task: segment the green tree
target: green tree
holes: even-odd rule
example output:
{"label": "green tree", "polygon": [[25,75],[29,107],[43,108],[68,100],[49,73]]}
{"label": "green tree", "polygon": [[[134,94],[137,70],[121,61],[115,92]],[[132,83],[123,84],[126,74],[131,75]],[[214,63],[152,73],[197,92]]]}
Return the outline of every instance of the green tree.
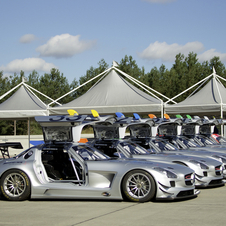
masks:
{"label": "green tree", "polygon": [[[65,94],[70,91],[70,86],[67,79],[64,76],[58,69],[53,68],[49,74],[45,73],[44,75],[40,77],[39,82],[40,82],[39,87],[39,91],[46,95],[54,100],[55,100]],[[71,101],[71,97],[70,96],[67,96],[59,101],[61,102],[59,103],[63,104],[68,102]],[[42,96],[43,101],[47,104],[51,101],[44,99]]]}
{"label": "green tree", "polygon": [[19,75],[15,73],[14,74],[13,76],[9,76],[10,81],[10,85],[9,89],[13,88],[17,85],[22,82],[22,76],[25,74],[23,73],[25,72],[21,71],[20,75]]}
{"label": "green tree", "polygon": [[[184,79],[186,84],[186,88],[188,88],[192,86],[198,82],[200,81],[200,77],[202,70],[201,65],[198,61],[197,56],[198,55],[192,52],[187,55],[189,56],[185,58],[185,60],[187,67],[187,75],[186,75],[182,78]],[[195,89],[192,89],[188,91],[187,95],[188,95]]]}
{"label": "green tree", "polygon": [[180,91],[180,81],[178,77],[178,74],[177,74],[175,69],[171,68],[170,71],[169,70],[167,74],[166,72],[166,76],[167,78],[165,84],[164,83],[165,89],[165,93],[164,93],[167,97],[171,98],[177,95]]}
{"label": "green tree", "polygon": [[[200,80],[200,74],[203,72],[201,64],[198,61],[197,54],[196,54],[192,52],[191,53],[190,52],[186,58],[183,54],[177,54],[175,59],[175,63],[173,65],[172,69],[174,70],[173,72],[173,76],[175,76],[174,80],[177,83],[173,85],[177,86],[177,87],[174,92],[175,96],[180,93],[187,89],[196,83]],[[185,99],[194,89],[192,89],[177,98],[177,102],[179,102]]]}
{"label": "green tree", "polygon": [[[89,70],[86,71],[86,75],[80,77],[79,80],[79,84],[81,85],[100,74],[106,70],[109,67],[107,63],[106,63],[103,58],[98,64],[99,66],[98,68],[94,68],[92,65]],[[98,80],[100,78],[97,78],[88,83],[77,90],[76,91],[74,94],[77,98],[78,97],[82,95],[88,91]]]}
{"label": "green tree", "polygon": [[213,66],[214,67],[216,72],[218,75],[226,78],[225,75],[226,77],[225,69],[225,65],[220,61],[220,57],[214,56],[216,57],[213,57],[210,61],[209,66],[212,74],[213,70]]}
{"label": "green tree", "polygon": [[[7,92],[7,90],[8,92],[11,86],[10,81],[8,78],[9,77],[4,77],[3,75],[3,71],[1,71],[0,74],[0,96],[1,96]],[[7,98],[4,98],[0,100],[0,104],[1,103]]]}
{"label": "green tree", "polygon": [[29,85],[35,89],[37,89],[39,91],[40,86],[39,75],[37,71],[33,70],[32,73],[29,74],[27,84]]}
{"label": "green tree", "polygon": [[201,70],[202,70],[200,74],[200,80],[204,79],[205,77],[211,74],[212,74],[213,71],[210,69],[209,62],[207,61],[203,61],[205,62],[202,62],[201,66]]}
{"label": "green tree", "polygon": [[188,71],[187,70],[187,66],[185,60],[184,62],[184,58],[185,58],[183,54],[180,53],[176,55],[175,59],[175,63],[174,63],[172,68],[175,70],[176,74],[177,78],[178,76],[178,80],[180,83],[180,89],[181,91],[185,90],[187,86],[186,85],[186,80],[184,79]]}
{"label": "green tree", "polygon": [[134,77],[134,78],[139,80],[143,75],[144,77],[144,68],[140,69],[137,64],[135,60],[133,60],[132,56],[129,56],[128,58],[127,54],[120,62],[119,67],[120,70],[133,77]]}
{"label": "green tree", "polygon": [[[79,83],[78,82],[76,79],[73,79],[72,83],[70,85],[70,90],[75,90],[73,89],[77,88]],[[76,99],[78,96],[78,92],[75,91],[70,94],[70,95],[72,99]]]}

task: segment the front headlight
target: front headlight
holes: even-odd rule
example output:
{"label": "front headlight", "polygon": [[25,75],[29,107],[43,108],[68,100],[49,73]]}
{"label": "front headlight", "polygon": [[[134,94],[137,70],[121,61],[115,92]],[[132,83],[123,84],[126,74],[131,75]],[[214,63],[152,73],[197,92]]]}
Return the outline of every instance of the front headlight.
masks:
{"label": "front headlight", "polygon": [[200,166],[201,169],[209,169],[209,167],[205,164],[199,161],[195,160],[189,160],[189,162],[190,162],[199,166]]}
{"label": "front headlight", "polygon": [[159,172],[164,174],[169,178],[177,178],[177,175],[174,173],[166,169],[159,167],[155,167],[154,169]]}

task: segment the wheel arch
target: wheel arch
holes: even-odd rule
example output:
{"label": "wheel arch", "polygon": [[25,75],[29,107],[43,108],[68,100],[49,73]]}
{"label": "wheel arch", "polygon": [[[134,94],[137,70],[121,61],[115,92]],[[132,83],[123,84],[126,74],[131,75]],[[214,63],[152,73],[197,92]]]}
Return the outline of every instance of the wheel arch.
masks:
{"label": "wheel arch", "polygon": [[17,168],[12,168],[8,169],[3,172],[2,173],[0,176],[0,182],[4,174],[12,170],[19,170],[26,174],[27,178],[28,177],[31,187],[31,191],[32,189],[32,180],[29,174],[24,171],[23,169]]}
{"label": "wheel arch", "polygon": [[30,175],[23,170],[19,168],[9,168],[11,169],[7,169],[1,173],[0,178],[1,181],[2,176],[9,171],[14,170],[19,170],[26,174],[30,181],[31,184],[31,180]]}
{"label": "wheel arch", "polygon": [[[0,195],[5,197],[7,199],[12,201],[16,201],[30,199],[31,195],[32,186],[31,185],[31,180],[28,174],[23,170],[19,168],[10,168],[12,169],[8,169],[3,172],[2,173],[0,176]],[[20,174],[26,184],[25,188],[22,193],[18,195],[18,198],[10,197],[12,195],[6,194],[3,183],[6,177],[7,179],[8,175],[13,174],[11,173],[15,173]]]}
{"label": "wheel arch", "polygon": [[123,198],[125,198],[125,196],[123,192],[123,188],[122,187],[124,179],[126,176],[127,175],[133,171],[138,170],[144,171],[145,172],[149,174],[153,179],[155,184],[155,189],[156,187],[154,197],[156,197],[157,191],[158,186],[155,178],[147,169],[138,168],[134,168],[132,169],[131,169],[125,173],[121,179],[120,184],[120,191]]}

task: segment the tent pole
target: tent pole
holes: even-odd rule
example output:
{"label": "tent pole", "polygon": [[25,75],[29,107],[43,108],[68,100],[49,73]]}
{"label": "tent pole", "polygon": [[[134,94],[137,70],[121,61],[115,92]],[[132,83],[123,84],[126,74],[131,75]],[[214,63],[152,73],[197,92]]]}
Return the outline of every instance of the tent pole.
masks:
{"label": "tent pole", "polygon": [[[213,70],[214,68],[214,73],[213,77],[214,81],[216,84],[217,89],[219,97],[220,97],[220,103],[221,115],[221,119],[223,119],[223,102],[222,97],[220,92],[219,87],[217,83],[216,74],[214,67]],[[221,135],[222,137],[224,133],[223,130],[223,125],[221,125]]]}
{"label": "tent pole", "polygon": [[16,120],[14,120],[14,136],[16,136]]}
{"label": "tent pole", "polygon": [[[221,136],[224,136],[224,127],[222,123],[221,126]],[[223,121],[223,104],[221,102],[221,118]]]}
{"label": "tent pole", "polygon": [[30,118],[28,118],[28,148],[30,148]]}

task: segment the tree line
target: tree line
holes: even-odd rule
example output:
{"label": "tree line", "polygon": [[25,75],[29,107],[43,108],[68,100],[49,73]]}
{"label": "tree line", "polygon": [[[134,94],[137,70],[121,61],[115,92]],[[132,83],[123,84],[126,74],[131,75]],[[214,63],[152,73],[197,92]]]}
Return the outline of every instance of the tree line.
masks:
{"label": "tree line", "polygon": [[[132,56],[125,56],[118,64],[119,69],[162,94],[170,98],[175,96],[193,85],[209,75],[212,74],[214,67],[218,75],[226,79],[226,72],[225,65],[221,62],[219,57],[214,57],[209,61],[199,62],[196,53],[191,52],[186,56],[180,53],[175,56],[175,61],[170,69],[167,69],[163,63],[159,68],[153,67],[149,72],[145,72],[145,67],[139,67]],[[62,72],[55,68],[51,69],[50,73],[44,73],[43,75],[39,75],[37,71],[34,71],[28,75],[26,84],[27,84],[55,100],[65,94],[105,71],[109,66],[102,58],[98,63],[98,67],[94,67],[92,66],[87,70],[85,75],[80,77],[79,80],[74,79],[70,84]],[[11,76],[4,76],[4,72],[0,71],[0,96],[1,96],[21,82],[25,72],[22,71],[18,74],[15,73]],[[61,104],[65,104],[82,95],[90,89],[95,84],[96,80],[94,80],[83,86],[72,93],[66,96],[59,101]],[[0,135],[13,135],[14,132],[13,121],[0,121]],[[27,125],[22,121],[18,121],[17,124],[16,133],[22,135],[27,133]],[[40,133],[40,127],[34,122],[32,122],[31,130],[31,134]],[[176,101],[179,102],[185,99],[194,90],[189,90],[189,91],[177,98]],[[44,103],[49,104],[51,101],[41,95],[37,94]],[[9,97],[9,95],[0,100],[0,104]]]}

